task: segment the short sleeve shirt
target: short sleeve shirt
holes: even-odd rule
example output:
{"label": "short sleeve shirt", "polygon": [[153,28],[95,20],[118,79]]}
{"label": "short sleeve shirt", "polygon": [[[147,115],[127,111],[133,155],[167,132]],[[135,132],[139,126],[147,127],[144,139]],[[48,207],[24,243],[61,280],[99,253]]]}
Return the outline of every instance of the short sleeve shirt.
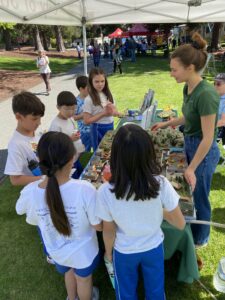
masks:
{"label": "short sleeve shirt", "polygon": [[218,116],[218,120],[220,120],[222,116],[222,114],[225,114],[225,95],[224,95],[220,97],[219,112]]}
{"label": "short sleeve shirt", "polygon": [[155,198],[150,199],[135,201],[132,198],[127,201],[126,199],[117,199],[114,193],[110,192],[113,186],[108,183],[102,185],[97,192],[97,196],[96,215],[101,219],[107,222],[111,222],[114,221],[116,225],[116,237],[114,246],[116,250],[122,253],[138,253],[150,250],[157,247],[163,240],[163,234],[160,227],[163,220],[163,207],[170,211],[174,210],[178,206],[179,197],[178,195],[168,180],[162,176],[158,176],[158,178],[160,185],[159,195]]}
{"label": "short sleeve shirt", "polygon": [[[210,115],[214,114],[218,115],[219,101],[219,97],[213,86],[206,82],[207,81],[202,80],[196,87],[191,94],[188,94],[188,89],[187,85],[184,86],[183,95],[184,99],[182,109],[183,114],[185,118],[185,123],[184,134],[190,136],[195,136],[202,137],[201,121],[201,117]],[[215,126],[215,132],[214,136],[216,136],[216,125],[217,119],[216,117]]]}
{"label": "short sleeve shirt", "polygon": [[32,172],[29,170],[28,165],[28,161],[33,160],[38,160],[36,153],[37,145],[40,138],[40,136],[36,135],[34,137],[30,137],[22,135],[22,134],[15,130],[15,131],[8,145],[8,155],[6,164],[4,174],[15,176],[24,175],[29,176],[33,176]]}
{"label": "short sleeve shirt", "polygon": [[[88,125],[84,124],[83,119],[79,119],[81,120],[77,120],[78,127],[82,135],[82,133],[89,133],[90,131],[90,125]],[[76,115],[78,115],[82,113],[83,113],[84,99],[83,99],[79,96],[76,97],[77,103],[77,108]]]}
{"label": "short sleeve shirt", "polygon": [[26,222],[32,225],[36,225],[40,228],[44,242],[48,252],[54,260],[61,265],[79,269],[89,267],[93,261],[98,252],[98,244],[95,229],[90,225],[96,225],[100,223],[100,219],[95,216],[96,194],[96,190],[88,181],[70,179],[71,180],[59,186],[64,208],[71,227],[71,236],[65,236],[59,233],[53,224],[48,206],[47,205],[45,197],[45,189],[40,188],[39,185],[40,181],[37,181],[28,185],[22,190],[19,198],[16,204],[16,210],[19,215],[26,214]]}
{"label": "short sleeve shirt", "polygon": [[[83,112],[86,112],[94,116],[95,115],[102,112],[104,108],[109,102],[105,94],[101,92],[102,93],[99,93],[101,104],[102,105],[94,105],[92,100],[90,96],[87,96],[85,99],[83,110]],[[103,124],[109,124],[113,122],[113,117],[111,116],[105,116],[98,120],[96,123]]]}

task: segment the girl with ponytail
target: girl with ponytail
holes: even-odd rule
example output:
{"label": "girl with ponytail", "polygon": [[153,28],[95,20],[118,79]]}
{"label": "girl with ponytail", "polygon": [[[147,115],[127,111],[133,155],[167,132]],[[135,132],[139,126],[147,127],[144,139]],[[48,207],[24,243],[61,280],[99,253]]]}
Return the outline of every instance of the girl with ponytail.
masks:
{"label": "girl with ponytail", "polygon": [[96,196],[96,190],[91,184],[85,181],[70,179],[71,168],[74,162],[76,151],[70,137],[63,133],[59,132],[48,132],[42,136],[38,144],[37,153],[39,158],[41,171],[47,177],[42,181],[36,181],[35,184],[28,184],[22,191],[16,205],[16,210],[18,214],[26,214],[26,222],[32,225],[36,225],[40,228],[44,243],[48,252],[55,262],[55,266],[60,273],[65,274],[65,282],[68,295],[68,300],[78,299],[83,300],[97,299],[98,292],[96,288],[92,288],[92,273],[98,264],[99,258],[99,250],[96,235],[96,230],[101,230],[100,220],[94,215]]}
{"label": "girl with ponytail", "polygon": [[[156,130],[160,128],[165,128],[168,126],[184,125],[184,135],[186,156],[189,164],[184,174],[187,181],[190,185],[193,191],[194,201],[196,212],[197,220],[201,220],[210,221],[211,215],[211,209],[209,199],[210,188],[213,174],[219,160],[219,152],[216,140],[217,134],[216,130],[218,107],[219,109],[219,97],[212,85],[201,78],[201,73],[207,61],[206,42],[198,33],[194,33],[192,37],[192,43],[181,45],[172,53],[170,63],[171,75],[179,83],[185,83],[183,93],[182,116],[167,122],[158,123],[153,126],[152,130]],[[210,229],[208,225],[193,225],[192,230],[194,241],[196,246],[203,246],[207,244],[209,239]]]}

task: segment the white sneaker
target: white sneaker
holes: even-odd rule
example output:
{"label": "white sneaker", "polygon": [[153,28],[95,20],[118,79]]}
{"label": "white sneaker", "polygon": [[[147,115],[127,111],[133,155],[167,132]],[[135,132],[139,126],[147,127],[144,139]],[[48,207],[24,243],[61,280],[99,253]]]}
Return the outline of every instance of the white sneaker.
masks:
{"label": "white sneaker", "polygon": [[99,300],[99,289],[97,287],[93,286],[92,295],[92,300]]}

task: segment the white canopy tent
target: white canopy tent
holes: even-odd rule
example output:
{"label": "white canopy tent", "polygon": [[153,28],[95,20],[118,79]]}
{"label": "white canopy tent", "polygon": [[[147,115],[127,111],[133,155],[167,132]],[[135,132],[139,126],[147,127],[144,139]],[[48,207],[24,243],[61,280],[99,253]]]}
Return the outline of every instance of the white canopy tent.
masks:
{"label": "white canopy tent", "polygon": [[0,0],[0,22],[10,22],[36,24],[83,26],[84,62],[84,71],[87,75],[86,44],[86,24],[110,24],[133,23],[175,23],[198,22],[225,22],[225,0],[110,0],[20,0]]}

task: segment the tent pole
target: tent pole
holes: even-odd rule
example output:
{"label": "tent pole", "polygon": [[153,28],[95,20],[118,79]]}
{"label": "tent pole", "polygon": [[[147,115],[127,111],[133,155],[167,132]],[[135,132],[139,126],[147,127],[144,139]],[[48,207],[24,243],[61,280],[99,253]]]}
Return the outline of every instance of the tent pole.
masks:
{"label": "tent pole", "polygon": [[83,37],[83,45],[84,61],[84,75],[86,76],[88,75],[87,70],[87,47],[86,32],[86,18],[83,17],[82,20]]}

